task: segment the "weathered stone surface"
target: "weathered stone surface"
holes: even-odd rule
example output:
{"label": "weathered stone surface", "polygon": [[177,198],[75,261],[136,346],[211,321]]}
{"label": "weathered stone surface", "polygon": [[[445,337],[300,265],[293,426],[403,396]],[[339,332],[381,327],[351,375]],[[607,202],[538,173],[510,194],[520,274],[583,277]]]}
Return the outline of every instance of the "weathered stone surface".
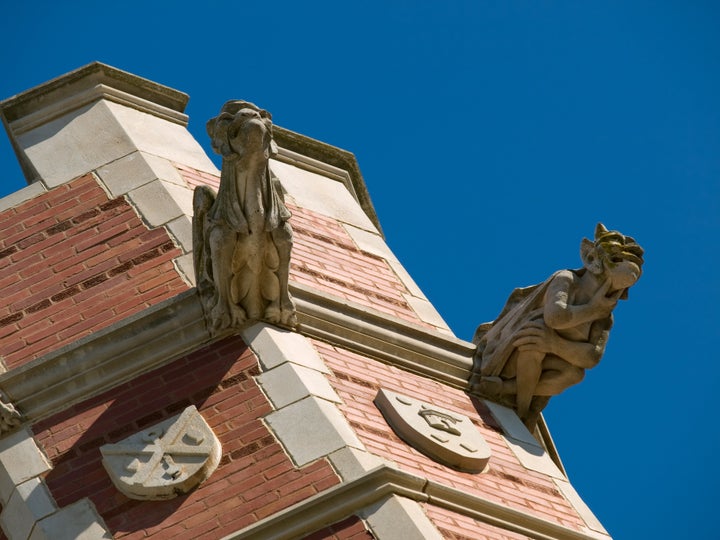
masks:
{"label": "weathered stone surface", "polygon": [[442,540],[442,536],[422,510],[418,503],[410,499],[396,495],[392,495],[363,510],[362,514],[370,526],[374,536],[379,540],[393,540],[397,539],[410,540]]}
{"label": "weathered stone surface", "polygon": [[133,435],[116,444],[102,445],[103,464],[116,487],[129,498],[145,500],[156,500],[169,499],[189,492],[209,477],[219,464],[222,446],[211,429],[193,405],[180,414]]}
{"label": "weathered stone surface", "polygon": [[37,445],[28,430],[22,429],[8,435],[0,440],[0,502],[6,505],[16,486],[51,469],[50,465]]}
{"label": "weathered stone surface", "polygon": [[200,186],[195,189],[193,229],[196,278],[210,332],[217,333],[229,328],[240,328],[249,321],[265,321],[291,327],[296,325],[295,307],[288,289],[289,262],[293,239],[289,221],[290,213],[284,204],[282,188],[269,169],[268,160],[277,151],[272,136],[271,114],[250,103],[242,101],[229,101],[223,107],[219,116],[210,120],[207,126],[214,150],[223,157],[220,187],[217,195],[207,186]]}
{"label": "weathered stone surface", "polygon": [[4,433],[11,431],[20,425],[22,421],[22,417],[12,403],[8,401],[7,397],[0,391],[0,436]]}
{"label": "weathered stone surface", "polygon": [[56,506],[43,482],[39,478],[35,477],[17,486],[6,506],[5,505],[0,516],[4,530],[10,538],[27,538],[36,522],[56,511]]}
{"label": "weathered stone surface", "polygon": [[333,403],[311,396],[287,406],[270,414],[266,418],[268,424],[286,449],[289,455],[298,466],[302,466],[346,446],[365,449],[344,417]]}
{"label": "weathered stone surface", "polygon": [[258,378],[260,385],[275,407],[279,409],[291,403],[312,395],[334,402],[341,401],[323,373],[292,363],[287,363],[262,374]]}
{"label": "weathered stone surface", "polygon": [[471,392],[512,406],[532,432],[542,410],[552,396],[581,381],[587,368],[594,367],[602,357],[613,320],[612,313],[618,300],[626,298],[628,288],[640,279],[643,251],[633,238],[597,225],[594,242],[584,239],[581,245],[583,268],[576,270],[560,270],[540,285],[514,290],[498,319],[493,322],[480,325],[474,337],[477,348],[470,385]]}
{"label": "weathered stone surface", "polygon": [[456,469],[469,472],[480,472],[484,470],[490,457],[490,449],[480,433],[468,417],[385,389],[380,389],[374,401],[393,430],[407,443],[433,459]]}
{"label": "weathered stone surface", "polygon": [[83,499],[73,504],[63,508],[38,522],[35,526],[28,540],[89,540],[112,539],[112,535],[108,531],[91,502],[87,499]]}

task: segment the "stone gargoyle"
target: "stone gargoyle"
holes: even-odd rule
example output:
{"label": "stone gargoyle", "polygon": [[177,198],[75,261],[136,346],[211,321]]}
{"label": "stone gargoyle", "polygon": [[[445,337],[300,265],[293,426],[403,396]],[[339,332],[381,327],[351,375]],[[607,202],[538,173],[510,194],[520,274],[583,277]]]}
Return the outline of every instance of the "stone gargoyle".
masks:
{"label": "stone gargoyle", "polygon": [[217,195],[207,186],[198,186],[194,192],[193,243],[197,286],[211,333],[216,334],[228,328],[238,328],[248,322],[261,320],[289,327],[296,326],[295,306],[288,290],[289,266],[293,237],[289,219],[291,215],[284,203],[282,187],[269,169],[269,158],[278,152],[272,136],[271,114],[249,102],[233,100],[226,102],[218,116],[208,121],[207,128],[214,150],[222,156],[221,180]]}
{"label": "stone gargoyle", "polygon": [[618,300],[627,298],[627,290],[640,278],[643,261],[643,250],[634,239],[615,231],[608,231],[601,223],[596,226],[594,242],[584,238],[581,247],[582,269],[558,271],[542,284],[514,290],[496,321],[479,325],[473,341],[477,346],[469,389],[471,393],[489,398],[514,408],[527,427],[533,431],[541,412],[551,397],[582,380],[586,369],[594,367],[602,357],[613,321],[612,312]]}

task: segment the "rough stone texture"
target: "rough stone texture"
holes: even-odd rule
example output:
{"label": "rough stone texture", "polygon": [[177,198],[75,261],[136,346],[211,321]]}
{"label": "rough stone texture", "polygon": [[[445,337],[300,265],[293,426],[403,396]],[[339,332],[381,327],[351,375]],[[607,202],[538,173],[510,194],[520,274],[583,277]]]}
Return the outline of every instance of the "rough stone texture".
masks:
{"label": "rough stone texture", "polygon": [[363,510],[362,515],[368,523],[372,532],[377,540],[396,540],[401,538],[405,540],[442,540],[442,536],[427,517],[418,503],[396,495],[392,495],[384,500]]}
{"label": "rough stone texture", "polygon": [[0,518],[3,529],[10,538],[27,538],[36,522],[56,511],[57,509],[44,484],[38,477],[26,481],[17,487],[9,501],[3,508]]}
{"label": "rough stone texture", "polygon": [[540,413],[551,397],[582,380],[586,369],[594,367],[602,357],[613,321],[612,312],[618,300],[627,297],[627,290],[640,278],[644,251],[632,238],[597,224],[594,242],[584,238],[581,245],[582,269],[558,271],[542,284],[513,291],[497,320],[479,326],[472,341],[478,345],[470,386],[472,392],[512,406],[531,431],[537,423]]}
{"label": "rough stone texture", "polygon": [[193,237],[195,268],[198,290],[204,306],[208,327],[213,334],[231,328],[240,328],[248,322],[262,320],[289,327],[296,326],[295,307],[289,292],[289,269],[293,235],[289,220],[291,215],[284,203],[282,187],[269,171],[268,158],[277,150],[272,135],[272,121],[269,113],[248,102],[230,100],[223,107],[219,116],[210,120],[207,125],[213,148],[224,159],[218,194],[205,185],[195,188],[193,203]]}
{"label": "rough stone texture", "polygon": [[439,407],[430,401],[419,400],[381,388],[375,398],[374,402],[396,434],[413,447],[435,460],[456,469],[478,473],[486,468],[491,452],[486,442],[468,417]]}
{"label": "rough stone texture", "polygon": [[284,363],[288,362],[309,368],[316,371],[327,373],[329,372],[316,350],[306,338],[300,334],[277,328],[265,323],[258,323],[245,329],[241,333],[245,341],[257,355],[264,371],[270,370]]}
{"label": "rough stone texture", "polygon": [[297,205],[348,224],[370,231],[378,231],[356,201],[342,183],[319,174],[273,160],[270,167],[280,180],[288,195],[294,200]]}
{"label": "rough stone texture", "polygon": [[306,397],[313,395],[331,402],[339,402],[340,400],[323,373],[290,363],[286,363],[281,366],[264,373],[258,377],[258,381],[266,394],[273,403],[274,407],[279,409]]}
{"label": "rough stone texture", "polygon": [[159,179],[185,187],[183,179],[171,162],[143,152],[135,151],[113,162],[100,167],[96,172],[113,197],[123,195],[139,187]]}
{"label": "rough stone texture", "polygon": [[51,467],[33,438],[31,433],[25,429],[21,429],[0,439],[0,501],[3,505],[7,504],[16,486],[21,484],[48,471]]}
{"label": "rough stone texture", "polygon": [[217,468],[221,452],[221,445],[214,433],[192,404],[180,414],[144,429],[117,443],[104,445],[100,449],[103,456],[103,464],[116,487],[129,498],[143,500],[161,500],[170,499],[190,492],[207,479]]}
{"label": "rough stone texture", "polygon": [[266,421],[286,449],[293,460],[298,466],[302,466],[346,446],[365,449],[334,404],[314,397],[309,397],[285,407],[268,415]]}
{"label": "rough stone texture", "polygon": [[34,528],[29,540],[88,540],[111,539],[114,538],[107,530],[105,525],[99,517],[95,509],[90,501],[83,499],[53,514],[38,522]]}

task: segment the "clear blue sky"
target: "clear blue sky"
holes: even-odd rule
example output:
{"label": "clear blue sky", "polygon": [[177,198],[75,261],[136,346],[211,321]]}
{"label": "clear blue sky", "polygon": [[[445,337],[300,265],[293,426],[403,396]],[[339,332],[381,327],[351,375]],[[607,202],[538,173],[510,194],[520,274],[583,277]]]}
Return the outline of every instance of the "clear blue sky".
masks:
{"label": "clear blue sky", "polygon": [[[476,324],[495,318],[512,288],[540,282],[556,269],[579,266],[578,246],[582,237],[592,235],[597,220],[636,237],[646,250],[645,274],[616,312],[616,322],[605,357],[580,385],[551,401],[545,415],[574,485],[616,539],[718,537],[714,518],[720,472],[715,398],[720,384],[718,238],[720,222],[720,7],[717,2],[556,1],[376,2],[58,2],[40,1],[4,6],[0,44],[0,100],[13,95],[96,59],[190,94],[190,129],[208,150],[204,124],[228,98],[248,99],[271,111],[277,124],[355,152],[390,245],[459,337],[470,340]],[[20,188],[24,183],[6,138],[0,142],[0,196]]]}

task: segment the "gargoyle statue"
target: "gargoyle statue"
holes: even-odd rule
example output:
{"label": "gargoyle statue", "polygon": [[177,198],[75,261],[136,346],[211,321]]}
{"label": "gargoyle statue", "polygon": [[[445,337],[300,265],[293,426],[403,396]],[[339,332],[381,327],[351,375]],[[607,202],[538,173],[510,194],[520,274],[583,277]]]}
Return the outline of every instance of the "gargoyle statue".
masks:
{"label": "gargoyle statue", "polygon": [[247,322],[260,320],[291,327],[296,325],[295,307],[288,289],[289,260],[293,241],[291,226],[288,221],[291,215],[284,203],[282,188],[277,178],[272,175],[268,165],[268,159],[278,151],[273,139],[271,115],[253,104],[243,101],[227,101],[217,117],[208,121],[207,128],[214,150],[223,157],[220,185],[217,195],[207,186],[198,186],[194,192],[193,243],[197,284],[210,331],[213,335],[227,328],[238,328]]}
{"label": "gargoyle statue", "polygon": [[477,346],[469,392],[496,400],[514,409],[532,433],[542,410],[551,397],[582,380],[586,369],[594,367],[602,357],[613,321],[612,312],[618,300],[627,298],[627,290],[640,278],[643,261],[643,250],[634,239],[615,231],[608,231],[601,223],[595,229],[595,240],[582,239],[581,250],[583,269],[558,271],[542,284],[514,290],[496,321],[479,325],[473,341]]}

